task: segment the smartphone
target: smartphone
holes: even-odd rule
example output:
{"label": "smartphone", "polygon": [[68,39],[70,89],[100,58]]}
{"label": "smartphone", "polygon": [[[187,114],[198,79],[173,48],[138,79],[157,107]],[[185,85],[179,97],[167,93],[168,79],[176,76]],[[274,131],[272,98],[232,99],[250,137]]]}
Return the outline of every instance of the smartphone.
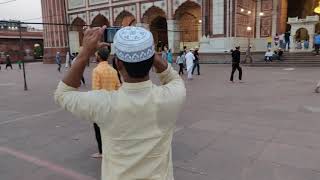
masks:
{"label": "smartphone", "polygon": [[114,38],[116,33],[118,33],[116,32],[122,28],[120,27],[109,27],[105,29],[104,36],[104,41],[107,43],[113,43]]}

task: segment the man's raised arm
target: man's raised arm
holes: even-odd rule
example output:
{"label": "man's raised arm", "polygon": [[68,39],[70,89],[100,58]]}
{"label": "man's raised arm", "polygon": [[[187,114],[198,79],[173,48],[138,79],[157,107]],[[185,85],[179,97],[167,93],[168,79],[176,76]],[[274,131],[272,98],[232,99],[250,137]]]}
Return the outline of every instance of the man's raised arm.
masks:
{"label": "man's raised arm", "polygon": [[101,28],[96,27],[98,28],[87,29],[84,33],[83,43],[83,47],[72,66],[70,70],[67,74],[63,79],[62,81],[67,85],[71,87],[76,88],[80,87],[81,83],[81,79],[86,66],[88,62],[90,57],[94,54],[97,48],[108,45],[105,43],[101,43],[100,41],[102,38],[103,33],[105,29],[105,27]]}

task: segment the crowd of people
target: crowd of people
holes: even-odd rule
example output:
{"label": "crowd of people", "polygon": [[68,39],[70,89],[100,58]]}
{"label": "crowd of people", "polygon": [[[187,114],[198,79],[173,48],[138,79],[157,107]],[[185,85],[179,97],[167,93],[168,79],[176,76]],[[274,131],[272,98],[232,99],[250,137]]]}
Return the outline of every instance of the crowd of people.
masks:
{"label": "crowd of people", "polygon": [[[291,32],[287,30],[287,32],[280,35],[276,34],[274,37],[270,36],[267,39],[267,51],[265,54],[265,61],[267,62],[271,62],[274,60],[281,60],[282,55],[285,51],[289,51],[291,48],[291,41],[294,41],[294,48],[298,50],[309,50],[310,48],[314,48],[314,50],[317,56],[319,55],[320,45],[320,32],[318,32],[313,36],[315,37],[311,37],[307,34],[303,35],[302,37],[301,32],[296,35],[292,40],[291,36]],[[313,42],[312,47],[310,44],[310,38],[313,38]]]}
{"label": "crowd of people", "polygon": [[[183,50],[180,51],[175,61],[179,68],[179,75],[184,75],[184,68],[187,72],[187,78],[188,80],[192,80],[193,79],[192,76],[193,75],[195,70],[197,69],[197,72],[199,76],[200,74],[200,62],[199,64],[200,59],[198,51],[199,51],[198,47],[194,48],[192,48],[188,50],[186,46],[185,47],[184,45]],[[168,49],[167,46],[164,46],[162,52],[162,60],[164,60],[171,64],[173,64],[174,63],[172,54],[171,49]]]}

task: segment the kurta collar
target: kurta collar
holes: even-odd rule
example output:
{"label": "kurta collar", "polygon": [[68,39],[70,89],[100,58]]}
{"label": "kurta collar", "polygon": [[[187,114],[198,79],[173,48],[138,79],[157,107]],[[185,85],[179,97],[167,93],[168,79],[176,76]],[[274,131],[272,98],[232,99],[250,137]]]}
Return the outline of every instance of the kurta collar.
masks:
{"label": "kurta collar", "polygon": [[146,88],[150,88],[152,85],[152,81],[150,80],[146,81],[137,83],[126,83],[124,82],[121,87],[125,89],[132,90],[142,89]]}

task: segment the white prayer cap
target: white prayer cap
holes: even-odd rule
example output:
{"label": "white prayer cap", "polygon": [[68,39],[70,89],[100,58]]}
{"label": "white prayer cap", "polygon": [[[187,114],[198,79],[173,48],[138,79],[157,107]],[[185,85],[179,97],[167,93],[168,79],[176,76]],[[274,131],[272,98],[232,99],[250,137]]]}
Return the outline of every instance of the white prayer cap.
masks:
{"label": "white prayer cap", "polygon": [[130,27],[125,27],[119,30],[116,34],[114,38],[114,42],[115,52],[118,58],[123,61],[126,62],[131,63],[135,63],[147,60],[151,58],[155,53],[154,41],[153,36],[151,32],[141,27],[136,27],[128,26]]}

